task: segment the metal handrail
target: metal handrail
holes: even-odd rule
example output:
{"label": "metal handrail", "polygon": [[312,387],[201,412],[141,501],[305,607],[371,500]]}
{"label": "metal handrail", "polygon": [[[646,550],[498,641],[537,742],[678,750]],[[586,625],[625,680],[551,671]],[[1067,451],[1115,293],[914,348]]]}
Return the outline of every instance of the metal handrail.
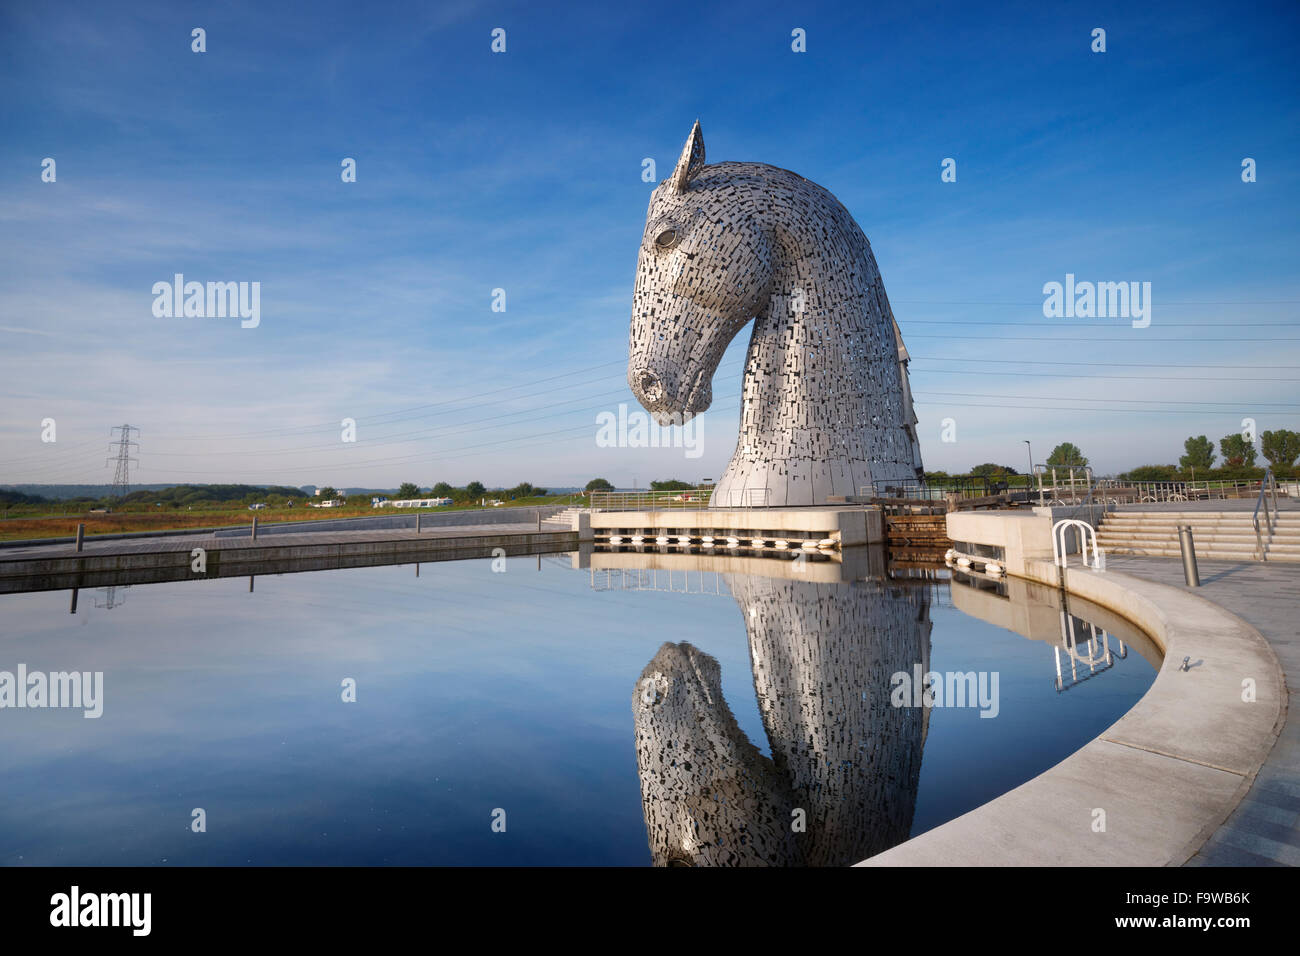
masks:
{"label": "metal handrail", "polygon": [[708,507],[711,496],[711,490],[690,489],[681,491],[655,491],[613,492],[593,491],[590,495],[590,508],[592,512],[613,511],[678,510],[701,510]]}
{"label": "metal handrail", "polygon": [[[1095,527],[1077,518],[1065,518],[1054,523],[1052,530],[1053,556],[1054,562],[1058,568],[1065,569],[1068,563],[1068,554],[1065,538],[1066,531],[1075,528],[1079,537],[1081,561],[1085,567],[1100,571],[1105,571],[1105,555],[1098,542]],[[1091,550],[1092,560],[1088,559]]]}
{"label": "metal handrail", "polygon": [[[1098,522],[1095,515],[1093,497],[1098,488],[1102,488],[1102,484],[1099,479],[1095,484],[1091,484],[1087,495],[1082,503],[1075,507],[1074,514],[1077,516],[1081,509],[1086,507],[1088,509],[1089,523],[1096,529]],[[1103,518],[1105,516],[1106,504],[1104,494],[1101,501]],[[1091,474],[1089,471],[1089,478],[1091,482]]]}
{"label": "metal handrail", "polygon": [[[1252,521],[1257,540],[1257,555],[1259,560],[1266,560],[1265,545],[1259,519],[1260,507],[1264,508],[1264,523],[1268,531],[1270,542],[1276,528],[1277,514],[1277,482],[1270,465],[1262,480],[1255,508],[1252,515]],[[1269,491],[1271,487],[1272,511],[1270,517],[1269,502]]]}
{"label": "metal handrail", "polygon": [[[886,498],[904,498],[942,501],[951,496],[961,499],[993,496],[1001,493],[1032,492],[1032,476],[1005,474],[983,476],[950,476],[932,481],[922,478],[874,479],[871,485],[858,486],[858,494],[863,497]],[[1021,478],[1027,479],[1023,486],[1018,483]]]}
{"label": "metal handrail", "polygon": [[762,508],[768,506],[768,488],[733,489],[725,501],[715,494],[713,488],[674,491],[590,492],[590,508],[592,512],[679,510],[698,510],[730,508]]}
{"label": "metal handrail", "polygon": [[1140,481],[1112,478],[1097,479],[1096,487],[1105,497],[1114,499],[1115,503],[1175,503],[1187,501],[1193,498],[1214,499],[1230,499],[1248,498],[1256,495],[1262,483],[1255,479],[1223,480],[1190,480]]}

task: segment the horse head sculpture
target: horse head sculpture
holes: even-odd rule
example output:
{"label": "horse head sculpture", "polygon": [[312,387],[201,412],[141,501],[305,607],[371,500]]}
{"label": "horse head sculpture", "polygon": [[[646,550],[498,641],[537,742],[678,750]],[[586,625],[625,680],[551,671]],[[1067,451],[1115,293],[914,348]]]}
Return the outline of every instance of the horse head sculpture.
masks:
{"label": "horse head sculpture", "polygon": [[906,366],[908,360],[869,243],[847,210],[825,189],[791,172],[760,163],[706,163],[702,133],[697,120],[673,172],[652,194],[639,254],[630,332],[628,383],[641,404],[661,424],[681,424],[710,407],[714,372],[733,337],[753,319],[754,326],[746,358],[739,440],[734,455],[713,493],[713,501],[722,506],[824,504],[830,495],[856,494],[876,481],[919,477],[921,462]]}

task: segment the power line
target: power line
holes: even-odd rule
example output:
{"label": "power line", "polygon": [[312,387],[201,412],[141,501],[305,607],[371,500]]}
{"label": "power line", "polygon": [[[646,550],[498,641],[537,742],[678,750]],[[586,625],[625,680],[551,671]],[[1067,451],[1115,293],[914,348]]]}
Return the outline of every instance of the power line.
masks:
{"label": "power line", "polygon": [[57,455],[72,450],[98,444],[98,438],[72,445],[64,445],[60,443],[52,443],[54,448],[50,448],[39,454],[7,459],[4,463],[7,466],[12,464],[38,460],[43,461],[48,461],[51,455]]}
{"label": "power line", "polygon": [[[1075,372],[1030,372],[1018,370],[1011,372],[1003,372],[998,374],[1022,377],[1046,377],[1055,379],[1074,378],[1185,382],[1191,384],[1199,384],[1219,382],[1275,382],[1296,383],[1297,379],[1277,378],[1263,378],[1251,376],[1233,377],[1197,378],[1182,376],[1087,374]],[[929,368],[911,371],[913,376],[924,374],[976,375],[987,376],[989,372],[981,370],[938,369]]]}
{"label": "power line", "polygon": [[[1061,336],[1007,336],[1000,338],[993,338],[989,336],[968,336],[944,334],[923,334],[911,333],[906,336],[906,340],[937,338],[948,340],[974,340],[992,342],[1048,341],[1057,342],[1083,342],[1102,345],[1111,344],[1120,344],[1131,345],[1142,339],[1129,339],[1086,337],[1082,338]],[[1281,342],[1300,342],[1300,338],[1281,338],[1267,337],[1245,338],[1201,338],[1183,337],[1176,339],[1163,339],[1146,335],[1146,340],[1151,344],[1163,345],[1187,343],[1232,343],[1239,344]],[[1148,329],[1135,330],[1145,332],[1150,330]]]}
{"label": "power line", "polygon": [[[1205,410],[1200,411],[1176,409],[1076,407],[1072,406],[1053,406],[1043,407],[1037,410],[1052,412],[1064,411],[1087,412],[1117,412],[1131,415],[1148,414],[1160,414],[1216,416],[1238,416],[1240,412]],[[1023,412],[1027,410],[1025,405],[1021,404],[1014,405],[962,402],[961,407],[1012,409]]]}
{"label": "power line", "polygon": [[[948,320],[924,318],[909,318],[906,323],[909,327],[914,324],[938,324],[987,326],[1042,327],[1046,321],[1058,321],[1063,326],[1070,328],[1088,327],[1107,328],[1124,328],[1127,318],[1122,322],[1080,322],[1063,318],[1059,320],[1045,319],[1030,321],[1014,321],[967,319],[954,319]],[[1210,328],[1227,327],[1231,328],[1246,327],[1300,328],[1300,324],[1294,321],[1272,322],[1240,322],[1227,320],[1219,322],[1204,322],[1154,323],[1147,328],[1152,330],[1159,329]]]}
{"label": "power line", "polygon": [[1015,395],[983,393],[925,391],[913,392],[914,396],[923,394],[932,395],[1018,399],[1032,402],[1081,400],[1092,402],[1160,404],[1205,405],[1240,408],[1257,408],[1261,406],[1280,406],[1292,408],[1300,408],[1300,403],[1265,401],[1220,402],[1212,401],[1185,401],[1150,398],[1090,398],[1082,396],[1072,396],[1065,398],[1037,395]]}
{"label": "power line", "polygon": [[[359,419],[359,423],[375,424],[391,424],[391,421],[371,421],[371,419],[402,415],[406,412],[468,402],[505,391],[536,385],[614,365],[626,365],[625,360],[591,366],[528,382],[444,400],[381,413]],[[266,437],[279,433],[295,434],[319,430],[336,430],[339,426],[335,421],[307,426],[294,426],[233,435],[203,436],[181,436],[171,437],[167,440],[228,440],[246,438]],[[541,392],[512,396],[520,399],[539,394],[550,394],[554,389],[546,389]],[[571,384],[560,387],[568,388],[597,383],[604,379]],[[399,418],[392,421],[403,420]]]}
{"label": "power line", "polygon": [[[1154,368],[1196,368],[1253,370],[1264,369],[1300,370],[1300,365],[1208,365],[1185,363],[1135,363],[1023,360],[974,359],[940,356],[914,356],[912,362],[937,361],[1066,366]],[[518,384],[377,414],[359,420],[371,426],[389,424],[402,420],[399,416],[409,411],[439,407],[472,401],[492,395],[558,380],[602,368],[627,365],[622,360],[585,367]],[[206,435],[166,436],[167,441],[210,441],[271,438],[324,430],[334,431],[339,425],[331,422],[317,425],[287,427],[228,435]],[[542,394],[552,394],[555,389],[544,389],[540,391],[511,396],[519,400]],[[566,388],[579,387],[605,381],[600,379],[559,387]],[[953,338],[953,336],[927,336],[938,338]],[[1052,337],[1052,341],[1066,341]],[[1262,381],[1252,376],[1251,381]]]}
{"label": "power line", "polygon": [[1044,360],[973,358],[962,358],[942,356],[912,356],[912,361],[922,360],[937,361],[972,362],[996,364],[1060,365],[1098,367],[1169,368],[1198,368],[1252,370],[1257,369],[1273,369],[1300,370],[1300,365],[1269,365],[1255,364],[1241,365],[1172,363],[1081,362],[1070,359],[1062,360]]}
{"label": "power line", "polygon": [[[364,444],[369,448],[385,445],[400,444],[428,437],[444,438],[471,430],[479,430],[470,427],[507,418],[525,416],[532,420],[542,420],[569,415],[610,410],[606,404],[539,414],[532,408],[466,421],[458,421],[430,429],[382,436],[382,441],[367,440]],[[256,452],[262,455],[296,454],[306,451],[338,451],[338,442],[326,445],[302,446]],[[624,387],[609,392],[567,400],[558,405],[571,405],[576,403],[631,395]],[[715,375],[714,382],[723,384],[741,380],[742,376],[738,369],[741,363],[737,362],[727,371],[736,373],[723,377]],[[210,452],[173,453],[155,452],[150,454],[160,457],[200,457],[211,453]],[[504,425],[522,424],[518,422],[504,423]],[[728,366],[719,366],[719,373]]]}
{"label": "power line", "polygon": [[[1004,301],[973,301],[894,299],[889,302],[899,304],[955,305],[970,306],[1042,306],[1044,300]],[[1276,305],[1300,304],[1300,300],[1219,301],[1207,300],[1203,301],[1187,300],[1161,300],[1168,305],[1196,306],[1200,305],[1233,306]]]}
{"label": "power line", "polygon": [[[1080,362],[1069,359],[1045,360],[974,358],[943,356],[913,356],[912,375],[935,374],[949,374],[960,375],[983,374],[979,371],[941,368],[929,368],[926,363],[939,361],[985,365],[997,365],[1066,367],[1066,371],[1055,373],[1032,372],[1023,370],[1009,371],[1003,374],[1043,377],[1077,376],[1083,378],[1122,378],[1179,381],[1200,384],[1204,382],[1225,381],[1285,382],[1294,381],[1290,379],[1260,378],[1256,376],[1237,378],[1214,378],[1204,380],[1173,376],[1141,375],[1126,376],[1120,375],[1088,375],[1071,371],[1076,367],[1154,369],[1202,369],[1255,371],[1260,370],[1298,370],[1300,366],[1292,365],[1233,365],[1220,363],[1212,364],[1155,362],[1151,363],[1113,362]],[[571,370],[542,378],[477,393],[377,414],[363,421],[375,420],[380,425],[392,424],[399,420],[396,416],[412,411],[458,404],[494,395],[503,395],[533,386],[554,382],[598,369],[625,365],[625,361],[619,360]],[[454,429],[463,431],[476,424],[532,414],[532,410],[526,409],[518,412],[509,412],[494,416],[436,427],[423,433],[441,436],[457,433]],[[228,438],[241,437],[270,439],[275,433],[300,432],[305,428],[282,428],[260,433],[247,433],[241,436],[178,436],[168,440],[212,441]],[[312,466],[303,465],[302,469],[324,467],[363,467],[388,461],[403,460],[399,459],[376,459],[350,464],[339,463],[334,465]],[[556,385],[537,392],[518,394],[484,404],[498,404],[503,401],[527,398],[539,394],[554,394]],[[603,379],[572,383],[557,387],[563,389],[580,387],[609,380]],[[328,446],[318,446],[301,449],[286,449],[285,453],[306,450],[328,450],[337,447],[332,443]],[[487,443],[493,445],[510,444],[521,439],[513,438]],[[77,466],[64,462],[60,472],[79,470]],[[541,417],[557,417],[564,414],[576,414],[579,410],[570,410]],[[1233,403],[1188,402],[1180,404],[1223,405]],[[306,426],[313,429],[326,428],[332,430],[338,426],[331,424],[319,426]],[[129,484],[129,463],[124,469],[125,484]],[[1114,401],[1150,402],[1146,399],[1135,399],[1131,400],[1115,399]],[[187,454],[169,453],[176,456],[197,456],[204,453],[191,453]],[[588,400],[583,397],[569,400],[565,404]],[[126,437],[129,442],[130,431],[139,431],[133,426],[129,426]],[[566,431],[579,431],[589,427],[584,425]],[[1279,405],[1283,403],[1262,402],[1251,404]],[[1023,396],[1028,401],[1037,401],[1038,397]],[[603,394],[620,394],[624,390],[621,386],[616,392]],[[389,440],[382,444],[398,444],[396,440]],[[84,483],[95,484],[94,479],[87,479]],[[190,472],[196,474],[212,474],[206,472]],[[120,457],[121,443],[117,443]],[[20,467],[18,471],[26,471],[26,467]],[[978,397],[978,393],[965,393]],[[387,437],[400,439],[400,435]],[[266,454],[279,454],[277,450]],[[422,433],[405,433],[412,436]],[[951,336],[928,336],[949,338]],[[1084,341],[1098,341],[1095,339],[1088,339]],[[1242,341],[1237,338],[1228,341]],[[1182,414],[1194,414],[1191,412],[1182,412]],[[42,467],[32,462],[36,468]],[[726,411],[720,408],[714,411]],[[982,406],[987,407],[1004,407],[1000,406]],[[128,462],[132,460],[127,454]],[[44,480],[49,482],[48,475]],[[604,396],[590,396],[596,398]],[[1009,396],[1017,398],[1022,396]]]}

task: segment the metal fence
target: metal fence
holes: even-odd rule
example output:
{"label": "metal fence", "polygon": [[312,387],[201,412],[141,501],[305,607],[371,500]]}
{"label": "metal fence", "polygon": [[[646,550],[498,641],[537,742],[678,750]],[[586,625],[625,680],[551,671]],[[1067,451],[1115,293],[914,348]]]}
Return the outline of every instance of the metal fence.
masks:
{"label": "metal fence", "polygon": [[1128,481],[1120,479],[1100,479],[1094,489],[1094,496],[1103,499],[1109,504],[1186,502],[1196,500],[1221,500],[1245,498],[1252,499],[1258,496],[1262,482],[1258,480],[1161,481]]}
{"label": "metal fence", "polygon": [[[1261,480],[1131,481],[1116,478],[1094,479],[1090,469],[1053,469],[1039,465],[1032,485],[1025,476],[968,477],[930,482],[915,478],[879,480],[858,490],[862,497],[942,501],[988,497],[1004,494],[1047,506],[1071,506],[1109,508],[1123,504],[1162,503],[1257,497],[1261,487]],[[768,506],[768,489],[733,490],[724,501],[709,488],[678,491],[590,492],[591,511],[640,511],[762,508]],[[1280,482],[1277,489],[1283,497],[1293,488],[1300,493],[1300,484]]]}
{"label": "metal fence", "polygon": [[767,489],[734,490],[724,501],[710,489],[677,491],[592,492],[590,496],[590,507],[592,512],[684,510],[766,507],[768,498]]}
{"label": "metal fence", "polygon": [[1028,484],[1024,476],[971,476],[943,479],[932,482],[917,478],[890,479],[874,480],[871,486],[859,487],[859,496],[943,501],[952,496],[959,498],[973,498],[986,497],[1011,492],[1024,492],[1033,486]]}

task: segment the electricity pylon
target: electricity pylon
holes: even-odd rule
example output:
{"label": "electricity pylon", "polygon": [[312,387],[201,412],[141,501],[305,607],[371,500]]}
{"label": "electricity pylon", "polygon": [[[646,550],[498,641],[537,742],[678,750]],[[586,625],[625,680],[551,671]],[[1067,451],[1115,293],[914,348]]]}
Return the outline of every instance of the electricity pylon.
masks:
{"label": "electricity pylon", "polygon": [[138,443],[131,440],[130,436],[132,431],[139,433],[139,429],[128,424],[120,426],[114,426],[111,431],[121,431],[121,436],[116,442],[110,442],[110,447],[117,446],[117,455],[106,460],[106,464],[111,461],[116,463],[116,469],[113,484],[112,496],[119,499],[125,497],[129,489],[129,464],[134,460],[138,465],[138,459],[132,458],[130,453],[132,446],[138,447]]}

